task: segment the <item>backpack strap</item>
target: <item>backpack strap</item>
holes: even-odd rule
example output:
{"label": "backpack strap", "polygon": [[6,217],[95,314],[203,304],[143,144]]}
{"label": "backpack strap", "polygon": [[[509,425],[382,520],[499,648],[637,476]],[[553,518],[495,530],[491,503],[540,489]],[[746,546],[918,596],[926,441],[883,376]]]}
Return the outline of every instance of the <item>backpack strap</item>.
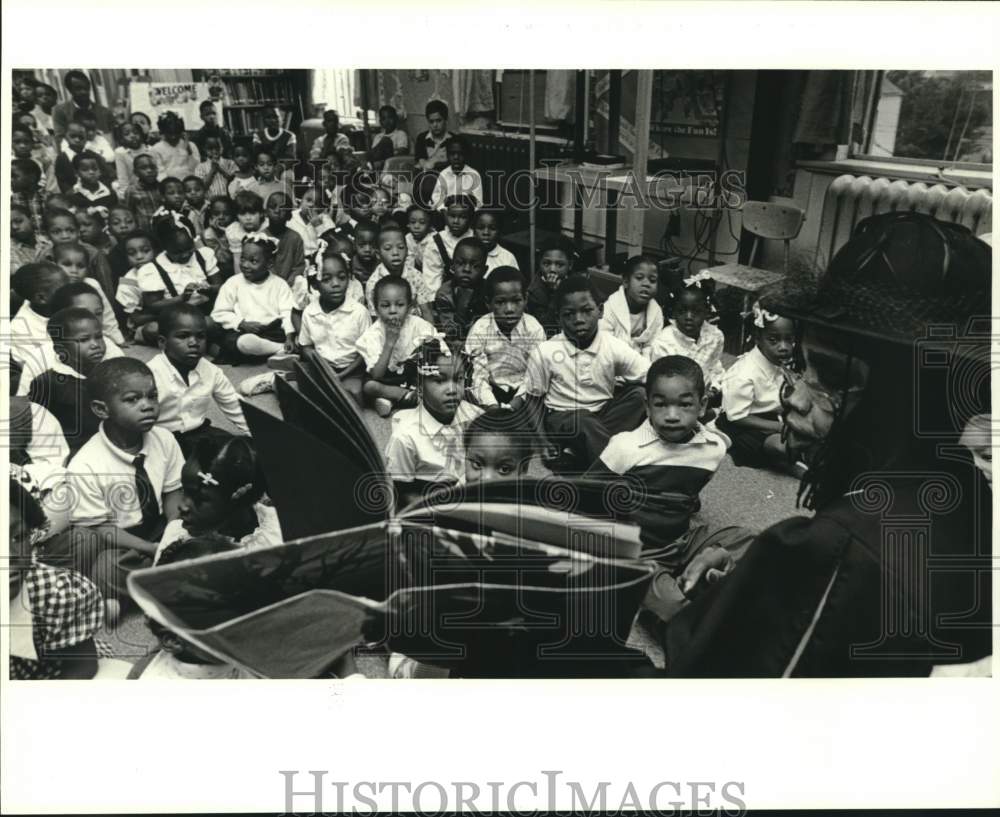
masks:
{"label": "backpack strap", "polygon": [[194,251],[193,255],[196,260],[202,272],[206,275],[207,280],[207,267],[203,258],[197,248]]}
{"label": "backpack strap", "polygon": [[[177,290],[165,269],[161,266],[154,257],[153,263],[159,274],[165,286],[166,290],[172,298],[176,298],[178,294]],[[194,254],[198,254],[196,250]]]}
{"label": "backpack strap", "polygon": [[440,233],[434,232],[433,239],[435,244],[440,254],[444,268],[444,277],[448,277],[450,272],[451,258],[447,250],[441,237]]}

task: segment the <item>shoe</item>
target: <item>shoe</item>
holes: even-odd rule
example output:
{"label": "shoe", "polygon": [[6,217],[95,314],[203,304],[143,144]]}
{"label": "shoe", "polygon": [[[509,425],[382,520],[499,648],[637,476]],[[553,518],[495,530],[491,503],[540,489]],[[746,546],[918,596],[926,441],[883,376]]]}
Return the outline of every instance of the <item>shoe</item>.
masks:
{"label": "shoe", "polygon": [[259,375],[247,378],[240,383],[239,388],[240,393],[245,397],[249,397],[274,391],[274,379],[276,375],[271,372],[266,372]]}
{"label": "shoe", "polygon": [[393,410],[393,404],[388,398],[379,397],[374,400],[374,409],[378,415],[383,418],[388,418]]}
{"label": "shoe", "polygon": [[294,371],[294,364],[300,360],[299,354],[277,353],[268,358],[267,365],[269,368],[277,371],[290,372]]}

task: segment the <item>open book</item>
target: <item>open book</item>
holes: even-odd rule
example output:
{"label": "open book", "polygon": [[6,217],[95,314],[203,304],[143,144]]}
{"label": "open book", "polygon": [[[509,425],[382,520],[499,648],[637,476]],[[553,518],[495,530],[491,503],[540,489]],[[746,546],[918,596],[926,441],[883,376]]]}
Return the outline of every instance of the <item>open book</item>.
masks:
{"label": "open book", "polygon": [[616,483],[558,478],[507,480],[428,491],[417,503],[398,509],[384,460],[358,410],[328,365],[311,351],[296,366],[296,388],[278,379],[277,392],[283,421],[248,403],[244,408],[287,543],[268,548],[232,552],[135,572],[129,578],[129,592],[147,615],[208,652],[261,677],[304,678],[321,676],[340,655],[361,644],[378,645],[469,677],[614,676],[628,673],[643,657],[624,646],[634,618],[656,566],[640,558],[641,540]]}

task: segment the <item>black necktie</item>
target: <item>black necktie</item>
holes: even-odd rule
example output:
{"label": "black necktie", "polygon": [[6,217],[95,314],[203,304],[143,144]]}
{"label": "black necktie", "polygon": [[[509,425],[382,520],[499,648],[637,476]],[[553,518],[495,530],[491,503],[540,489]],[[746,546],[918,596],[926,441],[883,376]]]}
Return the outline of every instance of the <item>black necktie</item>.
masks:
{"label": "black necktie", "polygon": [[140,527],[144,535],[148,535],[155,527],[159,520],[160,512],[157,494],[144,466],[146,455],[142,454],[136,456],[133,462],[135,469],[135,485],[142,518]]}

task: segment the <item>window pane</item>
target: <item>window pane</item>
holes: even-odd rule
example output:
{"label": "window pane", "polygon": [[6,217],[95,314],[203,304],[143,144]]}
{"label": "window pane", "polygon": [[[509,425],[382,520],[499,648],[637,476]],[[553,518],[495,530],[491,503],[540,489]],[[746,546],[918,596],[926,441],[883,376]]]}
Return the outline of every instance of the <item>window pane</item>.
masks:
{"label": "window pane", "polygon": [[992,76],[990,71],[888,71],[884,76],[878,100],[869,151],[873,155],[956,162],[992,163]]}

